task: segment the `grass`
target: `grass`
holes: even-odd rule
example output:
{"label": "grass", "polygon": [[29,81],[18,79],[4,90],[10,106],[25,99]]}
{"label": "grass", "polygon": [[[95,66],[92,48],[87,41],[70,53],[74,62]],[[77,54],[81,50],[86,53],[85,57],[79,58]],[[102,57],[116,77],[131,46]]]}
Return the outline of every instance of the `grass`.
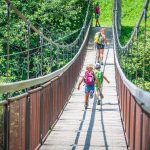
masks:
{"label": "grass", "polygon": [[137,22],[141,14],[141,10],[142,11],[145,0],[122,0],[122,18],[121,22],[122,20],[122,25],[125,26],[135,26],[135,25]]}
{"label": "grass", "polygon": [[121,25],[122,25],[121,32],[121,38],[120,36],[122,42],[126,43],[131,35],[133,30],[134,30],[134,28],[141,14],[141,10],[142,11],[145,0],[122,0],[122,6]]}
{"label": "grass", "polygon": [[[99,22],[101,26],[110,27],[112,26],[112,14],[113,10],[112,12],[113,8],[113,0],[105,0],[101,1],[97,0],[94,0],[94,6],[98,1],[100,3],[100,7],[101,11],[99,19]],[[96,22],[95,18],[95,14],[93,12],[93,26],[95,26],[95,22]]]}

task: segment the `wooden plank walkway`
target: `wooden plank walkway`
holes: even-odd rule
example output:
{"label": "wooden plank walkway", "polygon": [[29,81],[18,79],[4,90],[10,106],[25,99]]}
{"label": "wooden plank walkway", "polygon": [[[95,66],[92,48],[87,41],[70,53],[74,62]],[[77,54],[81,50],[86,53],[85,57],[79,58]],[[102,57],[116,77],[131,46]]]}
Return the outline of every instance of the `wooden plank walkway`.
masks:
{"label": "wooden plank walkway", "polygon": [[[102,101],[102,105],[97,105],[94,98],[89,100],[89,106],[87,110],[84,109],[84,86],[81,86],[81,90],[79,92],[76,87],[60,119],[55,126],[53,130],[41,148],[41,150],[84,150],[98,150],[96,149],[105,150],[127,150],[121,119],[119,109],[117,96],[116,91],[115,73],[114,66],[114,55],[112,45],[112,41],[110,41],[110,47],[109,51],[105,70],[105,74],[110,81],[110,85],[104,82],[103,89],[104,98]],[[94,33],[99,29],[97,28],[93,28],[84,64],[81,74],[82,75],[84,74],[85,66],[90,63],[94,64],[95,58],[95,53],[96,53],[93,49],[93,37]],[[111,28],[107,28],[107,33],[106,34],[109,39],[112,40],[112,33]],[[105,60],[108,49],[106,47],[105,52]]]}

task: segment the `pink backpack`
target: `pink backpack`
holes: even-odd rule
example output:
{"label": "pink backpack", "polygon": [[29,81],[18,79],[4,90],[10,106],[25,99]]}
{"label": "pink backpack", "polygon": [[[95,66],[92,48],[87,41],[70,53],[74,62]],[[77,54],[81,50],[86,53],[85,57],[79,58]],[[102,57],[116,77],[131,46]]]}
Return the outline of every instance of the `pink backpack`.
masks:
{"label": "pink backpack", "polygon": [[84,82],[88,85],[94,85],[95,77],[95,76],[93,72],[89,72],[88,69],[85,73],[84,78]]}

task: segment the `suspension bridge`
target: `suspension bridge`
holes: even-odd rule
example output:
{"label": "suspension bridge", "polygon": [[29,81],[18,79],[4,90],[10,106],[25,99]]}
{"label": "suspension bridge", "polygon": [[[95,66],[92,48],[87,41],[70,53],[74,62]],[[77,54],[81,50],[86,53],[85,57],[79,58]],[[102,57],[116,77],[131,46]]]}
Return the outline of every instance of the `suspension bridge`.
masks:
{"label": "suspension bridge", "polygon": [[[63,149],[67,150],[72,149],[113,149],[123,150],[127,149],[124,135],[121,120],[118,104],[116,89],[115,77],[114,56],[112,38],[112,29],[107,27],[106,32],[109,37],[110,44],[108,48],[105,49],[105,58],[106,62],[105,69],[105,75],[110,79],[110,84],[104,83],[103,92],[105,96],[103,100],[101,105],[97,105],[97,101],[96,98],[89,100],[89,105],[87,110],[85,110],[84,105],[84,87],[83,85],[80,91],[76,90],[77,85],[75,85],[75,88],[69,101],[56,125],[53,129],[50,135],[45,142],[41,148],[42,149]],[[93,40],[94,33],[98,32],[99,28],[93,28],[91,32],[91,36],[88,44],[86,56],[80,76],[84,76],[85,69],[88,64],[94,64],[95,62],[96,51],[93,49],[94,45]],[[77,84],[80,82],[78,80]]]}
{"label": "suspension bridge", "polygon": [[[104,73],[110,81],[110,85],[104,82],[103,87],[104,98],[99,106],[96,103],[96,98],[90,99],[88,109],[84,109],[84,85],[79,92],[77,86],[78,81],[84,72],[86,65],[90,63],[94,64],[96,52],[93,47],[93,37],[100,27],[92,28],[92,23],[90,9],[91,2],[89,1],[85,18],[82,28],[67,36],[78,35],[72,43],[66,44],[61,44],[60,40],[53,40],[47,36],[42,31],[37,28],[8,0],[6,0],[7,6],[7,54],[0,56],[2,60],[6,61],[6,78],[9,82],[10,74],[10,67],[15,69],[15,67],[19,70],[17,73],[20,77],[19,81],[4,83],[0,83],[0,94],[4,95],[7,99],[0,102],[0,113],[1,117],[0,132],[0,149],[9,150],[57,149],[86,149],[114,149],[123,150],[127,149],[136,150],[150,150],[150,93],[136,86],[133,80],[132,68],[136,70],[135,76],[138,78],[137,62],[133,58],[136,48],[136,56],[138,56],[139,42],[143,36],[143,50],[145,55],[147,51],[147,25],[149,0],[146,0],[139,19],[133,31],[129,40],[126,45],[121,45],[119,38],[120,33],[118,0],[114,0],[113,23],[113,28],[106,27],[106,36],[110,44],[105,47],[104,65],[101,68],[105,70]],[[26,49],[16,53],[10,53],[10,49],[14,46],[9,43],[10,35],[10,13],[12,9],[15,15],[25,23],[26,29],[25,39],[26,43]],[[30,48],[30,41],[32,36],[39,40],[39,44],[37,48]],[[143,71],[142,78],[146,79],[145,69],[147,61],[143,61]],[[61,63],[55,71],[53,63]],[[140,24],[144,24],[144,30],[140,30]],[[129,63],[131,66],[131,70],[126,70]],[[11,93],[22,93],[15,96]],[[15,58],[16,64],[12,63]],[[23,76],[25,71],[27,76]],[[38,57],[40,61],[36,61]]]}

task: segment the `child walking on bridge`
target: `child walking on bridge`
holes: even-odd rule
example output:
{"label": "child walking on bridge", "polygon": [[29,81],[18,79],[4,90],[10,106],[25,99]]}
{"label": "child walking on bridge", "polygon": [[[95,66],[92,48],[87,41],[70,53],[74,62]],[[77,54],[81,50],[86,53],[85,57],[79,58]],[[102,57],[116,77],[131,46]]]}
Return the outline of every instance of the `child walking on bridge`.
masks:
{"label": "child walking on bridge", "polygon": [[80,90],[80,86],[83,81],[85,82],[85,108],[86,110],[88,106],[89,94],[92,99],[93,97],[94,89],[94,85],[96,81],[98,88],[100,88],[100,84],[94,73],[93,69],[93,65],[91,64],[89,64],[86,68],[85,74],[84,75],[80,81],[78,85],[78,90]]}
{"label": "child walking on bridge", "polygon": [[103,64],[103,60],[104,50],[105,44],[108,44],[105,33],[105,29],[103,28],[101,29],[95,34],[94,39],[94,48],[96,48],[96,62],[98,62],[102,64]]}
{"label": "child walking on bridge", "polygon": [[97,100],[97,104],[100,105],[100,99],[99,98],[103,99],[104,97],[102,93],[102,89],[103,79],[104,79],[108,82],[106,83],[110,83],[108,79],[104,76],[102,71],[99,69],[101,69],[101,65],[98,63],[96,63],[95,66],[95,72],[94,70],[95,75],[99,82],[101,86],[101,88],[99,88],[97,83],[95,83],[95,89]]}

